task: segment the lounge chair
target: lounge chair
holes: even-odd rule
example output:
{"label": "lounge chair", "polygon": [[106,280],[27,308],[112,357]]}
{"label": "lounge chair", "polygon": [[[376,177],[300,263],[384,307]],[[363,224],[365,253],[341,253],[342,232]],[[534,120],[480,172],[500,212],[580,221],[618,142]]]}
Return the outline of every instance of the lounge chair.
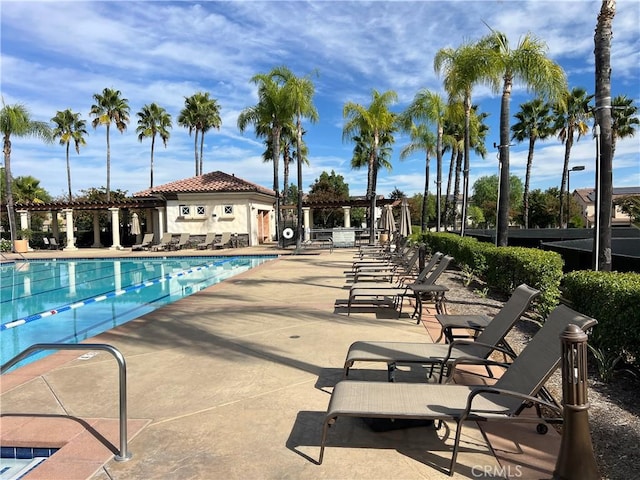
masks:
{"label": "lounge chair", "polygon": [[389,278],[392,282],[394,275],[402,276],[406,276],[411,274],[418,262],[419,256],[419,251],[416,249],[406,260],[395,264],[389,264],[389,266],[380,266],[368,265],[357,268],[357,269],[354,275],[354,282],[362,281],[368,278],[374,280],[377,278]]}
{"label": "lounge chair", "polygon": [[402,312],[402,306],[404,298],[408,296],[413,296],[416,301],[415,307],[412,316],[418,314],[418,323],[422,312],[422,305],[427,296],[436,304],[436,308],[440,313],[444,309],[443,305],[445,298],[446,287],[436,286],[435,283],[442,273],[453,259],[453,257],[446,255],[439,262],[437,266],[427,277],[424,282],[418,283],[415,282],[402,287],[375,288],[367,286],[357,286],[350,289],[347,315],[350,315],[351,308],[354,303],[362,304],[364,303],[378,305],[383,301],[386,305],[392,299],[394,307],[400,305],[400,315]]}
{"label": "lounge chair", "polygon": [[212,244],[212,248],[214,249],[220,247],[218,248],[223,248],[230,242],[232,234],[231,232],[223,232],[220,239],[216,241]]}
{"label": "lounge chair", "polygon": [[[548,379],[560,364],[562,348],[559,336],[568,325],[573,324],[585,331],[597,324],[596,320],[581,314],[561,304],[552,311],[544,324],[495,384],[490,386],[471,386],[452,384],[397,383],[342,380],[334,387],[325,417],[320,447],[319,463],[322,463],[329,427],[341,416],[372,418],[412,419],[447,421],[455,421],[457,426],[449,472],[450,476],[454,473],[463,425],[466,421],[503,421],[540,422],[542,413],[539,409],[542,405],[557,413],[557,417],[549,420],[560,421],[560,407],[536,397]],[[519,415],[529,404],[538,406],[538,417]],[[538,428],[541,433],[546,428]],[[486,359],[485,364],[492,363]]]}
{"label": "lounge chair", "polygon": [[158,250],[162,250],[169,249],[172,242],[173,234],[171,233],[164,233],[159,243],[155,245],[152,246],[152,250],[156,251]]}
{"label": "lounge chair", "polygon": [[49,243],[50,249],[58,250],[60,247],[60,246],[54,236],[49,239]]}
{"label": "lounge chair", "polygon": [[134,251],[143,250],[148,250],[150,247],[153,241],[154,235],[153,233],[148,233],[144,235],[142,240],[140,244],[136,244],[131,247],[133,252]]}
{"label": "lounge chair", "polygon": [[[512,356],[512,351],[503,342],[506,335],[513,326],[527,310],[534,299],[540,295],[539,291],[524,284],[517,287],[509,299],[477,338],[476,341],[460,340],[448,344],[421,342],[382,342],[359,341],[355,342],[349,347],[344,365],[344,378],[348,376],[350,369],[355,362],[384,362],[388,365],[389,381],[393,380],[396,364],[417,364],[438,365],[442,377],[442,372],[447,365],[459,357],[474,357],[485,359],[495,350],[505,351]],[[457,314],[450,317],[462,317]]]}
{"label": "lounge chair", "polygon": [[426,281],[427,277],[444,256],[441,252],[436,252],[431,257],[429,261],[417,276],[408,274],[399,274],[395,284],[393,282],[393,277],[380,272],[380,275],[376,275],[374,271],[369,275],[363,275],[360,282],[355,282],[350,285],[350,288],[373,288],[404,287],[408,282],[413,283],[422,283]]}
{"label": "lounge chair", "polygon": [[211,232],[212,233],[207,233],[205,238],[203,242],[197,244],[196,247],[198,249],[204,249],[213,248],[213,242],[215,241],[216,235],[215,233]]}
{"label": "lounge chair", "polygon": [[185,247],[188,243],[190,238],[190,234],[188,233],[181,233],[178,241],[174,243],[170,243],[169,245],[169,249],[172,250],[179,250]]}

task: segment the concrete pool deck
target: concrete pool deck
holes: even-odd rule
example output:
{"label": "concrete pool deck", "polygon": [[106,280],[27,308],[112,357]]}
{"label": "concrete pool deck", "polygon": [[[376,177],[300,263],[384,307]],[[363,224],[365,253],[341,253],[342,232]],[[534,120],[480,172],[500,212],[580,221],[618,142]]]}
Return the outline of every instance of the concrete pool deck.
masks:
{"label": "concrete pool deck", "polygon": [[[119,349],[126,359],[128,378],[128,424],[130,461],[118,463],[112,459],[118,448],[118,379],[116,362],[105,352],[60,352],[1,377],[1,445],[63,447],[25,479],[161,480],[170,479],[319,479],[450,479],[445,470],[449,464],[452,423],[439,431],[427,426],[374,434],[360,419],[341,418],[330,430],[323,465],[317,465],[322,423],[332,388],[341,377],[347,346],[358,340],[431,341],[428,311],[421,326],[404,314],[400,319],[388,309],[360,308],[346,316],[347,283],[344,272],[350,268],[354,249],[314,250],[305,255],[286,255],[91,339],[91,343],[107,343]],[[536,434],[534,425],[480,428],[470,423],[463,430],[463,446],[454,478],[551,478],[560,442],[554,430],[543,436]],[[144,256],[148,253],[91,249],[72,252],[31,252],[26,258]],[[386,380],[386,366],[373,364],[352,372],[353,378]],[[214,254],[271,254],[292,253],[268,246],[263,248],[225,249]],[[184,250],[163,255],[211,255],[211,251]]]}

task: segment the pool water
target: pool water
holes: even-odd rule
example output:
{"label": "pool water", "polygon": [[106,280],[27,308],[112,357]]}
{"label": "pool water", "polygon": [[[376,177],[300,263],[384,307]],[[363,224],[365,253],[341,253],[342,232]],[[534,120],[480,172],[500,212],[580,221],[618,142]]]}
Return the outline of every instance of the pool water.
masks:
{"label": "pool water", "polygon": [[[0,365],[4,363],[35,343],[77,343],[136,318],[273,259],[276,256],[238,256],[234,257],[186,257],[119,259],[81,259],[19,262],[0,266]],[[51,353],[50,351],[36,354],[18,364],[23,365]]]}

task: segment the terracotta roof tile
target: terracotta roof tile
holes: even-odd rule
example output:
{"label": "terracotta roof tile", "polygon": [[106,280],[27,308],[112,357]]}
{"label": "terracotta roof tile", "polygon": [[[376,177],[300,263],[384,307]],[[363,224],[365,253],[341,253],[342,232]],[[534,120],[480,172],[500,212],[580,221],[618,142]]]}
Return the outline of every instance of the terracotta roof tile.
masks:
{"label": "terracotta roof tile", "polygon": [[135,197],[147,197],[155,194],[170,193],[198,193],[241,192],[256,192],[274,196],[274,191],[256,184],[220,171],[216,171],[193,177],[172,182],[151,188],[134,194]]}

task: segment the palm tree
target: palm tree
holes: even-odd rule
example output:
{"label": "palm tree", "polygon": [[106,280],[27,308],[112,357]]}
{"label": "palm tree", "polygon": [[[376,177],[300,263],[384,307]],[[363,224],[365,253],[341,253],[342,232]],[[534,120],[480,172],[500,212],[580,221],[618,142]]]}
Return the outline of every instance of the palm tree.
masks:
{"label": "palm tree", "polygon": [[638,107],[634,104],[634,100],[624,95],[618,95],[612,99],[612,158],[615,154],[617,139],[622,138],[634,137],[636,129],[640,123],[640,119],[638,119]]}
{"label": "palm tree", "polygon": [[523,216],[524,228],[529,228],[529,196],[530,178],[534,151],[536,140],[545,140],[553,134],[553,118],[551,114],[551,105],[538,97],[532,101],[521,104],[521,110],[513,116],[519,121],[511,126],[512,134],[512,139],[520,143],[526,140],[529,142],[525,181],[523,199]]}
{"label": "palm tree", "polygon": [[474,85],[486,79],[490,74],[489,67],[483,47],[480,43],[476,44],[466,43],[456,49],[445,48],[438,51],[434,59],[434,68],[437,74],[443,73],[445,89],[449,95],[450,103],[462,99],[464,110],[464,155],[463,178],[463,199],[462,210],[461,235],[464,236],[466,221],[466,214],[469,192],[469,177],[471,142],[471,129],[472,91]]}
{"label": "palm tree", "polygon": [[553,109],[555,119],[553,130],[558,133],[558,137],[565,144],[564,162],[560,192],[560,201],[559,224],[562,228],[566,228],[566,222],[564,210],[564,201],[566,194],[566,186],[568,177],[569,163],[571,150],[574,142],[574,137],[577,133],[576,141],[579,141],[582,136],[588,132],[588,126],[586,122],[591,115],[589,107],[589,103],[594,95],[588,95],[585,89],[579,87],[575,87],[570,91],[565,91],[559,101],[554,104]]}
{"label": "palm tree", "polygon": [[397,94],[393,90],[381,93],[374,89],[372,93],[372,101],[368,108],[353,102],[347,102],[343,108],[343,117],[347,120],[343,127],[343,140],[350,139],[355,135],[359,135],[364,138],[368,134],[371,141],[368,164],[368,179],[367,198],[370,203],[370,213],[369,230],[371,242],[375,242],[375,227],[374,223],[376,206],[376,191],[378,156],[380,152],[380,140],[383,135],[391,135],[396,129],[396,115],[389,110],[389,105],[397,101]]}
{"label": "palm tree", "polygon": [[423,124],[415,125],[414,123],[409,130],[411,142],[402,149],[400,155],[400,159],[402,160],[419,150],[425,152],[425,180],[422,204],[421,221],[421,227],[422,233],[426,231],[428,226],[427,205],[429,190],[429,166],[431,156],[435,153],[437,146],[437,141],[436,136],[428,129],[427,125]]}
{"label": "palm tree", "polygon": [[488,73],[483,77],[496,93],[502,91],[500,118],[500,134],[499,155],[501,171],[498,213],[497,240],[498,246],[506,246],[508,242],[510,183],[509,147],[510,135],[510,105],[511,93],[514,82],[520,82],[536,94],[552,101],[558,98],[566,88],[566,79],[563,69],[546,56],[547,48],[545,43],[531,34],[525,35],[514,49],[510,47],[508,39],[504,33],[490,29],[492,33],[480,41],[478,45],[488,66]]}
{"label": "palm tree", "polygon": [[[441,227],[441,194],[442,172],[442,159],[444,148],[443,144],[444,132],[444,125],[447,114],[448,107],[444,100],[439,94],[423,89],[416,94],[413,101],[406,110],[403,115],[413,120],[421,120],[434,125],[436,129],[436,141],[435,150],[437,161],[436,200],[436,231],[440,231]],[[428,192],[428,185],[426,185],[427,190]]]}
{"label": "palm tree", "polygon": [[13,184],[15,200],[19,203],[44,203],[50,200],[50,196],[44,188],[40,186],[40,180],[39,180],[32,176],[21,176],[15,178]]}
{"label": "palm tree", "polygon": [[287,93],[283,85],[274,78],[273,74],[256,74],[250,81],[258,86],[258,104],[243,110],[238,117],[237,124],[242,133],[249,124],[253,124],[257,136],[265,136],[267,131],[272,142],[274,179],[273,186],[276,197],[276,237],[280,243],[280,232],[281,216],[280,207],[279,170],[280,142],[282,129],[285,124],[291,121],[295,113],[286,97]]}
{"label": "palm tree", "polygon": [[[204,134],[212,128],[219,129],[221,125],[220,108],[216,99],[210,98],[209,92],[197,92],[189,97],[185,97],[185,106],[181,111],[177,120],[178,124],[188,129],[190,135],[195,131],[194,140],[195,176],[203,175],[203,160]],[[200,139],[200,148],[198,154],[198,139]]]}
{"label": "palm tree", "polygon": [[128,99],[121,97],[121,92],[118,90],[105,88],[101,94],[97,93],[93,95],[95,104],[91,106],[90,115],[95,116],[92,125],[94,129],[101,125],[106,125],[107,161],[106,200],[110,202],[110,152],[110,129],[112,121],[121,134],[126,130],[129,119],[129,110]]}
{"label": "palm tree", "polygon": [[318,113],[313,103],[312,99],[315,92],[315,86],[309,77],[296,77],[287,67],[278,67],[272,71],[273,76],[281,78],[284,82],[284,88],[291,107],[294,111],[296,127],[296,147],[297,169],[297,188],[298,192],[297,207],[297,229],[299,233],[297,237],[296,247],[298,250],[301,246],[302,228],[302,201],[303,197],[302,178],[302,164],[304,159],[302,151],[303,144],[302,139],[303,132],[302,123],[303,117],[314,123],[319,119]]}
{"label": "palm tree", "polygon": [[138,119],[138,126],[136,130],[140,143],[145,138],[151,138],[150,182],[150,188],[153,188],[154,149],[156,135],[159,135],[166,149],[170,133],[168,129],[172,128],[172,123],[171,116],[164,108],[159,106],[155,102],[142,107],[142,109],[137,113]]}
{"label": "palm tree", "polygon": [[596,207],[597,215],[594,244],[594,262],[597,270],[611,271],[611,220],[613,191],[612,168],[614,148],[611,91],[611,49],[612,25],[615,14],[615,0],[603,0],[601,6],[594,35],[595,77],[595,111],[596,123],[600,129],[596,140],[599,144],[597,163],[599,185],[596,185]]}
{"label": "palm tree", "polygon": [[69,201],[72,202],[71,174],[69,153],[71,141],[73,141],[77,154],[79,154],[80,146],[87,145],[84,137],[87,133],[86,128],[86,122],[80,118],[80,113],[75,113],[70,109],[58,112],[51,120],[55,125],[52,134],[54,139],[59,139],[60,145],[65,145],[66,149],[66,161]]}
{"label": "palm tree", "polygon": [[29,112],[25,106],[20,104],[6,105],[3,99],[0,114],[0,127],[3,137],[3,147],[5,178],[5,191],[12,248],[15,248],[16,232],[14,202],[12,191],[13,178],[11,172],[11,157],[12,147],[11,136],[18,137],[34,137],[42,139],[47,142],[51,142],[52,138],[50,126],[45,122],[32,120]]}

